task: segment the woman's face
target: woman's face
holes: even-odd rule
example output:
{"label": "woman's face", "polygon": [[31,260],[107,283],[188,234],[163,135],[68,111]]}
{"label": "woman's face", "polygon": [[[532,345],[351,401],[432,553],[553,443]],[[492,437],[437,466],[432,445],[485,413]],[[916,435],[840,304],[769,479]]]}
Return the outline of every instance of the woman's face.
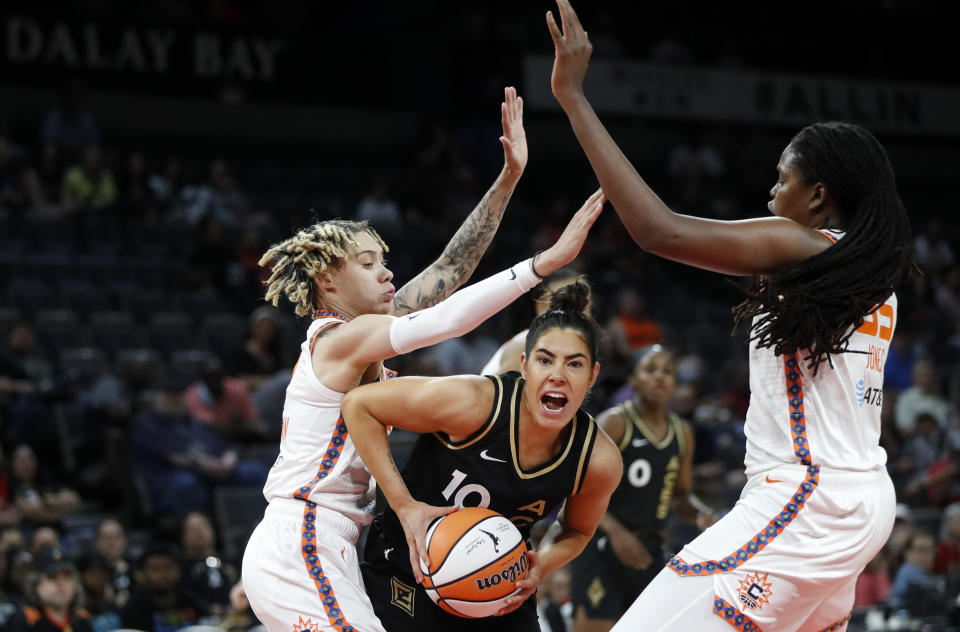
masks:
{"label": "woman's face", "polygon": [[770,189],[771,200],[768,204],[768,208],[773,215],[790,219],[806,226],[812,227],[816,223],[811,205],[814,198],[816,183],[812,184],[805,182],[796,163],[796,155],[790,145],[782,153],[780,160],[777,166],[778,179],[775,185]]}
{"label": "woman's face", "polygon": [[637,364],[631,377],[631,385],[645,403],[659,407],[665,407],[673,393],[676,385],[676,369],[672,356],[665,351],[652,351],[641,358]]}
{"label": "woman's face", "polygon": [[348,311],[353,315],[368,314],[386,314],[390,312],[395,291],[391,281],[394,275],[386,266],[383,250],[372,236],[363,230],[353,236],[358,245],[350,249],[340,267],[330,271],[329,280],[330,291],[322,293],[323,303],[330,308],[336,307]]}
{"label": "woman's face", "polygon": [[561,428],[570,422],[582,404],[588,390],[594,384],[600,364],[590,362],[590,351],[586,342],[577,331],[571,329],[551,328],[544,331],[534,343],[529,357],[522,356],[521,372],[526,381],[524,393],[527,404],[537,423],[550,428]]}

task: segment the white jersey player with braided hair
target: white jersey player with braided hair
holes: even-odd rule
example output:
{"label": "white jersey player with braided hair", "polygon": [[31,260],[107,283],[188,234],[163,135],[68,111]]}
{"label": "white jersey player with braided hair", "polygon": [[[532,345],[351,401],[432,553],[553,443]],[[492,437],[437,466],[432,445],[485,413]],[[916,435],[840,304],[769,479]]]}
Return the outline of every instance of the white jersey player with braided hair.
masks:
{"label": "white jersey player with braided hair", "polygon": [[673,213],[639,175],[604,128],[582,88],[593,46],[568,0],[558,0],[560,26],[550,12],[546,22],[556,49],[550,85],[608,198],[638,246],[670,260],[729,275],[752,276],[755,283],[734,313],[736,322],[750,322],[751,399],[746,421],[746,484],[735,507],[673,558],[613,628],[614,632],[674,630],[689,631],[840,632],[847,627],[857,576],[883,545],[894,522],[895,498],[879,439],[884,364],[896,323],[895,288],[915,271],[908,216],[897,192],[894,172],[883,146],[866,128],[840,122],[814,123],[795,135],[780,156],[768,206],[772,217],[718,221]]}
{"label": "white jersey player with braided hair", "polygon": [[[577,212],[555,244],[535,257],[457,292],[428,308],[447,292],[425,292],[423,274],[394,295],[391,272],[385,267],[385,246],[374,230],[364,223],[333,220],[311,226],[265,253],[262,262],[273,261],[273,274],[268,281],[267,301],[283,292],[301,315],[312,313],[316,319],[309,328],[286,395],[280,453],[263,489],[269,503],[263,520],[250,537],[243,559],[243,585],[255,614],[271,632],[287,632],[300,629],[375,632],[383,630],[364,591],[355,549],[360,529],[372,519],[371,480],[340,417],[340,405],[348,390],[387,376],[381,361],[467,332],[537,284],[542,277],[571,261],[578,253],[604,202],[601,190],[594,193]],[[462,247],[477,256],[486,246],[478,236]],[[477,263],[470,257],[454,266],[468,273]],[[459,278],[436,282],[436,287],[454,287],[463,281]],[[426,275],[438,275],[438,269],[427,269]],[[509,196],[498,192],[502,205]],[[427,308],[415,311],[409,304]]]}

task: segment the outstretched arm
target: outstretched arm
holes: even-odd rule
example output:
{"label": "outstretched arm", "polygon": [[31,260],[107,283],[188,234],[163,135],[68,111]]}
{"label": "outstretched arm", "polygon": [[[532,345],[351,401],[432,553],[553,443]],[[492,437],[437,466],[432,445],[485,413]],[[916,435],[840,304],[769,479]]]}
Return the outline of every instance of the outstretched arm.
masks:
{"label": "outstretched arm", "polygon": [[590,229],[602,210],[604,199],[602,191],[597,190],[573,216],[562,234],[551,247],[532,258],[461,290],[439,304],[402,317],[373,314],[362,315],[345,324],[339,325],[328,336],[319,338],[313,348],[313,369],[318,379],[330,389],[345,393],[356,385],[366,367],[371,363],[415,350],[469,332],[535,285],[544,277],[573,260],[579,253]]}
{"label": "outstretched arm", "polygon": [[829,241],[817,232],[789,219],[777,217],[737,221],[717,221],[673,213],[643,180],[606,130],[584,94],[582,84],[592,50],[592,46],[569,1],[557,0],[562,30],[557,25],[551,12],[547,12],[547,24],[555,46],[555,61],[551,78],[553,93],[569,118],[574,132],[586,154],[605,193],[636,243],[645,250],[672,260],[723,273],[737,275],[770,274],[820,252],[829,246]]}
{"label": "outstretched arm", "polygon": [[505,101],[501,105],[503,133],[500,140],[504,147],[504,167],[493,184],[450,241],[439,258],[396,292],[391,314],[399,316],[431,306],[447,297],[471,276],[490,243],[499,226],[508,203],[527,163],[528,153],[522,120],[523,108],[522,98],[518,97],[515,88],[509,87],[505,89]]}
{"label": "outstretched arm", "polygon": [[418,582],[423,580],[418,558],[428,561],[424,536],[433,518],[454,511],[454,506],[438,508],[418,501],[411,496],[393,460],[387,439],[386,428],[392,426],[420,433],[442,431],[454,438],[466,437],[478,430],[488,417],[495,393],[494,385],[489,379],[477,376],[456,376],[436,378],[409,377],[361,386],[348,393],[342,403],[343,418],[358,452],[402,524],[408,544],[412,571]]}

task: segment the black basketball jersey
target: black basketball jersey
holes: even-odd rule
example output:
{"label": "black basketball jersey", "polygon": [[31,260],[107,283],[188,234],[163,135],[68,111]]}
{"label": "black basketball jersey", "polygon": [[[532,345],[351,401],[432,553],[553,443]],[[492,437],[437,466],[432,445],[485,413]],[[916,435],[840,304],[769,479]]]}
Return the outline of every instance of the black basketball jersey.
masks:
{"label": "black basketball jersey", "polygon": [[627,401],[617,407],[625,419],[625,431],[619,445],[624,465],[624,472],[619,485],[612,495],[608,511],[628,528],[643,535],[653,535],[662,529],[670,511],[674,488],[679,474],[680,462],[686,448],[681,420],[674,414],[668,415],[668,427],[666,435],[658,441],[648,429],[632,401]]}
{"label": "black basketball jersey", "polygon": [[[525,540],[529,539],[531,527],[537,521],[548,516],[564,499],[580,490],[587,470],[592,449],[599,429],[591,416],[579,409],[569,426],[570,430],[559,453],[549,461],[529,470],[522,469],[519,464],[519,410],[524,381],[518,372],[508,372],[498,376],[487,376],[495,385],[494,402],[488,419],[475,434],[455,442],[443,433],[421,434],[401,475],[414,499],[436,506],[462,505],[487,507],[505,516],[517,526]],[[404,531],[390,506],[384,510],[382,525],[384,540],[398,551],[390,555],[390,560],[408,560]]]}

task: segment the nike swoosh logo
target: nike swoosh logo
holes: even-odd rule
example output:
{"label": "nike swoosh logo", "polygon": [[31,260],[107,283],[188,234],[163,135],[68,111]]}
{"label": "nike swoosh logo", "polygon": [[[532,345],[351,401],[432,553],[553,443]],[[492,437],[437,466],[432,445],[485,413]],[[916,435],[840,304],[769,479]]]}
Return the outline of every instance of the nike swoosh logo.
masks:
{"label": "nike swoosh logo", "polygon": [[416,312],[407,316],[408,321],[409,320],[412,320],[420,315],[420,312]]}
{"label": "nike swoosh logo", "polygon": [[782,480],[771,479],[768,474],[765,478],[766,483],[772,483],[770,484],[785,482]]}
{"label": "nike swoosh logo", "polygon": [[509,280],[513,280],[517,278],[517,276],[514,270],[511,267],[510,271],[511,275],[511,279]]}
{"label": "nike swoosh logo", "polygon": [[634,439],[632,443],[633,447],[641,447],[648,444],[650,440],[642,439]]}
{"label": "nike swoosh logo", "polygon": [[479,456],[483,459],[496,462],[505,463],[506,461],[488,455],[486,450],[482,450]]}

